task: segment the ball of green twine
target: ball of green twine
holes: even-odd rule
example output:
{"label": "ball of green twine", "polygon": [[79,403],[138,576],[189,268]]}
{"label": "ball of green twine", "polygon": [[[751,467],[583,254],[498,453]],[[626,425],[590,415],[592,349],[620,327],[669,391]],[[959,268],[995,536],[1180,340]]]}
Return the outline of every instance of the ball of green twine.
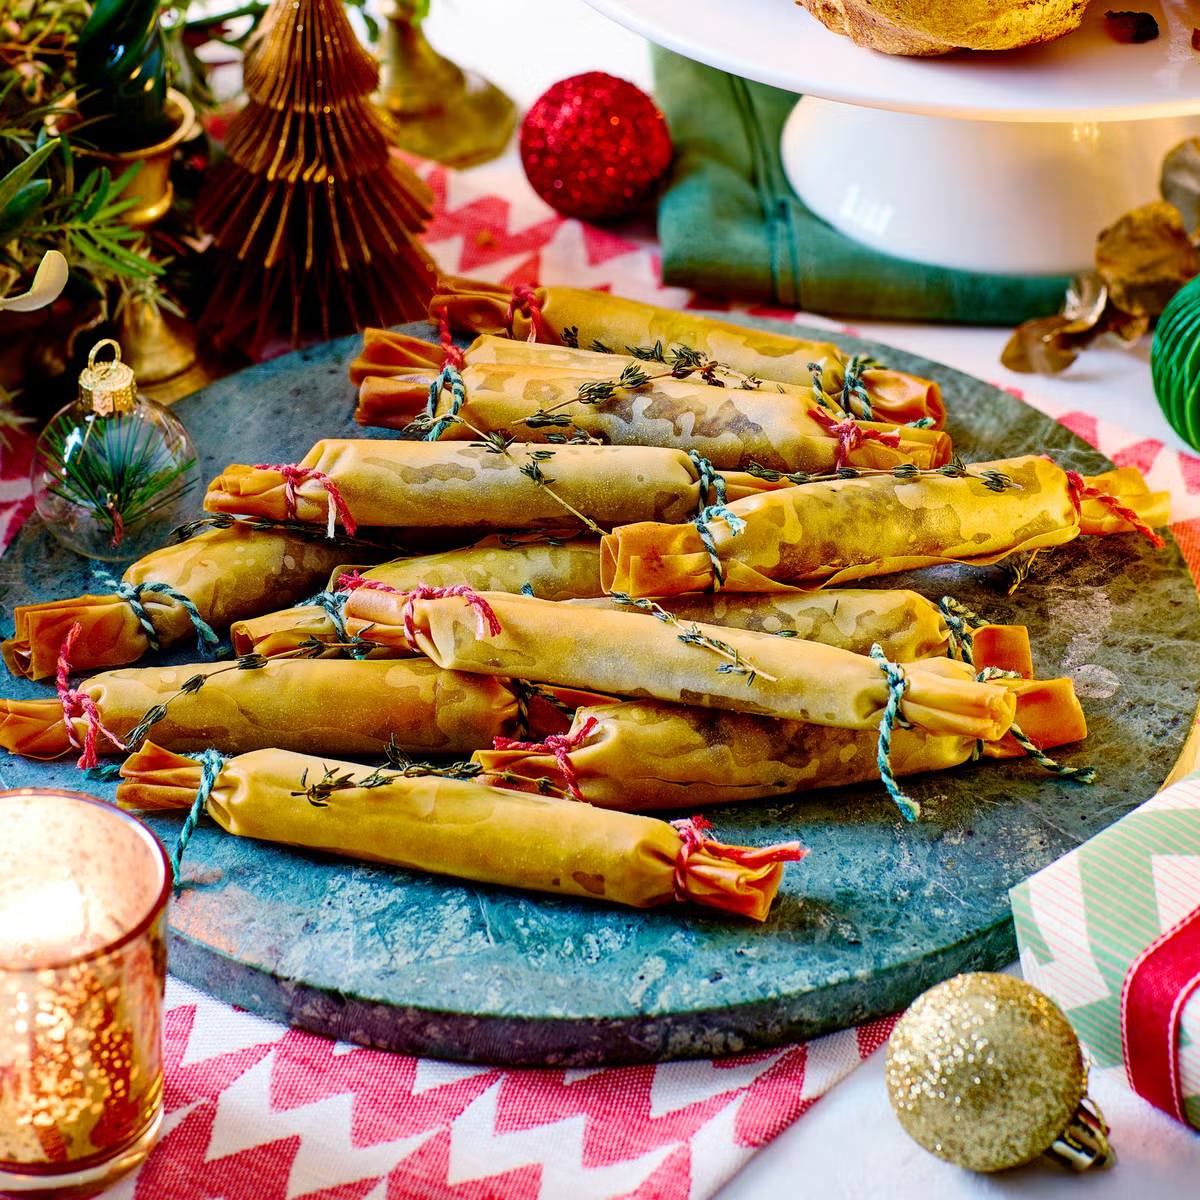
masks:
{"label": "ball of green twine", "polygon": [[1150,362],[1153,385],[1160,406],[1170,426],[1193,447],[1200,449],[1200,276],[1196,276],[1175,294],[1161,314],[1153,337]]}

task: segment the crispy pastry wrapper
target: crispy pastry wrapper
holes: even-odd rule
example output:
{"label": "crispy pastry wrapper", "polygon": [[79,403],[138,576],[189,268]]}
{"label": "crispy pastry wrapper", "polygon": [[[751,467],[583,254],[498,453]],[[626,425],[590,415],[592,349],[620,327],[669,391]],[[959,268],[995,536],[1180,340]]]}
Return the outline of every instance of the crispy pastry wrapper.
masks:
{"label": "crispy pastry wrapper", "polygon": [[[334,790],[319,807],[309,802],[304,791],[331,771],[358,781],[372,774],[366,767],[275,749],[265,749],[238,756],[224,765],[206,806],[209,814],[227,833],[478,882],[646,908],[669,904],[677,898],[763,921],[782,880],[784,862],[804,855],[796,842],[779,847],[728,847],[705,838],[693,849],[672,825],[658,819],[610,811],[555,797],[535,796],[437,776],[399,778],[380,786]],[[141,810],[191,807],[202,776],[199,764],[149,743],[125,762],[117,798],[122,807]]]}
{"label": "crispy pastry wrapper", "polygon": [[[258,530],[236,523],[229,528],[206,531],[183,542],[158,549],[133,563],[121,577],[128,584],[163,582],[190,598],[206,622],[218,631],[235,621],[297,601],[319,588],[332,569],[346,557],[347,549],[282,531]],[[131,606],[117,594],[89,595],[15,607],[15,635],[0,646],[6,665],[13,674],[37,680],[54,674],[59,649],[68,630],[76,621],[83,627],[73,650],[72,665],[77,670],[119,665],[137,660],[151,648]],[[167,595],[144,592],[140,598],[163,647],[196,637],[195,630],[183,606]]]}
{"label": "crispy pastry wrapper", "polygon": [[[837,583],[949,562],[989,565],[1016,553],[1063,544],[1083,532],[1106,532],[1112,517],[1097,501],[1084,501],[1082,517],[1075,505],[1066,473],[1046,457],[1030,456],[970,466],[966,479],[935,474],[900,480],[890,474],[812,483],[738,501],[728,507],[746,525],[735,534],[725,519],[716,517],[708,526],[724,573],[723,590],[778,592],[806,582]],[[695,525],[646,524],[618,528],[602,540],[602,573],[605,590],[645,597],[711,590],[715,582],[713,565]],[[1162,516],[1160,496],[1132,487],[1112,473],[1087,482],[1108,482],[1130,508],[1156,519]],[[1016,485],[999,492],[989,489],[980,475],[987,470],[1001,471]]]}
{"label": "crispy pastry wrapper", "polygon": [[[475,430],[505,433],[521,441],[537,443],[582,433],[615,445],[643,445],[695,450],[719,469],[747,470],[754,463],[775,471],[827,473],[844,464],[836,435],[813,414],[818,407],[809,389],[765,385],[753,388],[713,387],[698,379],[659,378],[635,390],[619,389],[612,398],[596,405],[578,402],[579,388],[590,381],[616,379],[625,359],[605,355],[589,370],[526,364],[473,363],[468,350],[468,363],[461,373],[467,398],[452,422],[453,396],[443,387],[433,417],[445,418],[438,440],[479,440]],[[923,469],[945,465],[951,458],[951,441],[943,431],[864,421],[856,423],[865,439],[846,453],[844,461],[854,466],[885,469],[908,462]],[[393,375],[368,375],[361,384],[356,419],[362,424],[404,429],[427,408],[429,391],[439,367]],[[570,422],[569,426],[525,421],[544,410]],[[528,343],[508,343],[529,350]]]}
{"label": "crispy pastry wrapper", "polygon": [[[798,639],[708,625],[677,627],[626,612],[600,610],[492,592],[481,596],[499,625],[499,632],[481,631],[479,607],[460,597],[422,599],[362,588],[350,595],[344,612],[350,633],[369,630],[372,640],[407,642],[409,622],[419,650],[445,668],[525,679],[627,697],[648,697],[860,729],[877,728],[888,695],[885,675],[876,661],[847,651]],[[948,659],[930,659],[905,667],[908,683],[900,711],[907,721],[927,731],[998,740],[1013,722],[1014,702],[1008,689],[975,681],[972,668]],[[734,649],[756,673],[755,677],[717,670],[728,660],[701,646],[684,644],[678,634],[693,629]]]}
{"label": "crispy pastry wrapper", "polygon": [[[593,724],[568,754],[583,800],[600,807],[643,811],[741,801],[878,780],[875,733],[650,701],[630,701],[578,710],[569,738]],[[1017,724],[1043,750],[1083,740],[1088,730],[1070,679],[1004,681],[1016,697]],[[890,762],[896,776],[954,768],[971,759],[977,742],[972,738],[900,729],[893,731]],[[565,783],[560,763],[550,751],[536,750],[478,750],[473,759],[495,785],[536,792],[541,782],[560,788]],[[1007,736],[999,742],[984,745],[987,757],[1016,757],[1025,753]]]}
{"label": "crispy pastry wrapper", "polygon": [[[469,547],[389,562],[363,572],[363,577],[406,591],[423,584],[442,587],[465,584],[478,591],[520,592],[528,585],[536,596],[553,601],[600,596],[600,541],[567,533],[559,537],[549,534],[492,535]],[[230,633],[236,654],[255,652],[270,657],[297,649],[302,643],[314,637],[322,641],[338,641],[338,633],[328,612],[323,607],[310,605],[283,610],[233,624]],[[396,657],[409,652],[406,647],[392,647],[370,652],[374,657]],[[340,568],[329,579],[328,590],[337,590]]]}
{"label": "crispy pastry wrapper", "polygon": [[[167,715],[150,728],[156,743],[175,750],[218,749],[228,754],[269,747],[325,754],[381,755],[393,741],[397,749],[411,753],[463,753],[491,745],[496,736],[526,735],[518,720],[518,696],[507,680],[443,670],[423,658],[397,662],[293,659],[273,661],[258,669],[240,670],[223,663],[118,670],[95,675],[78,686],[95,701],[103,726],[124,741],[151,708],[165,703]],[[0,748],[31,758],[54,759],[71,751],[60,700],[56,699],[0,699]],[[561,733],[569,720],[551,704],[534,695],[527,701],[528,729]],[[206,679],[198,691],[179,695],[181,686],[196,675]],[[82,743],[87,724],[81,716],[73,721],[78,742]],[[100,750],[116,750],[101,737]]]}
{"label": "crispy pastry wrapper", "polygon": [[[835,396],[841,393],[847,356],[837,345],[744,327],[688,310],[670,310],[601,292],[559,287],[533,289],[541,319],[531,320],[528,307],[516,306],[510,331],[508,321],[510,290],[468,279],[448,278],[441,281],[428,310],[434,317],[444,308],[454,328],[480,334],[510,334],[513,338],[593,348],[597,343],[621,353],[660,342],[667,348],[686,345],[733,369],[765,379],[804,386],[811,381],[810,362],[819,364],[824,390]],[[903,423],[931,417],[938,428],[944,424],[945,408],[938,384],[919,377],[879,367],[864,371],[862,377],[876,419]]]}
{"label": "crispy pastry wrapper", "polygon": [[[1087,483],[1134,511],[1143,522],[1152,529],[1165,527],[1170,522],[1170,493],[1165,491],[1152,492],[1139,470],[1134,467],[1123,467],[1085,479]],[[1132,532],[1133,527],[1096,498],[1087,498],[1081,502],[1080,526],[1083,533],[1098,536]]]}
{"label": "crispy pastry wrapper", "polygon": [[[301,469],[318,471],[331,480],[358,525],[399,528],[559,529],[576,519],[554,495],[605,528],[640,519],[669,522],[689,520],[699,509],[702,491],[696,466],[683,451],[656,447],[569,445],[536,448],[536,453],[549,455],[538,462],[522,444],[511,447],[512,458],[479,445],[395,440],[326,439],[317,443],[298,465]],[[282,472],[234,463],[210,484],[205,500],[206,510],[326,524],[330,499],[324,483],[311,477],[295,485],[295,513],[290,511]],[[738,471],[726,475],[730,500],[774,488],[780,485]],[[520,467],[535,464],[552,483],[553,492],[522,473]]]}
{"label": "crispy pastry wrapper", "polygon": [[[891,661],[904,662],[946,655],[950,648],[949,630],[939,607],[913,590],[842,588],[818,591],[759,594],[737,593],[695,593],[671,598],[663,607],[684,622],[697,622],[799,638],[865,655],[877,643]],[[983,625],[973,631],[975,668],[988,666],[1015,672],[1026,678],[1033,674],[1031,644],[1026,626]],[[643,611],[608,598],[571,601],[575,605],[635,613]]]}

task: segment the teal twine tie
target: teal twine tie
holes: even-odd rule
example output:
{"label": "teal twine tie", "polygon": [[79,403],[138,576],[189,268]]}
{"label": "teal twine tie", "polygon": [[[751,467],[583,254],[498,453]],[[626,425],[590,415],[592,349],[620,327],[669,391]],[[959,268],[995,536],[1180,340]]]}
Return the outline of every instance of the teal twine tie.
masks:
{"label": "teal twine tie", "polygon": [[[873,411],[869,395],[862,381],[862,373],[871,366],[872,360],[867,356],[854,354],[844,367],[841,400],[842,407],[849,416],[857,415],[858,419],[869,421],[873,420]],[[857,411],[852,407],[852,401],[857,401],[858,406]]]}
{"label": "teal twine tie", "polygon": [[[1059,763],[1047,755],[1027,737],[1015,722],[1009,728],[1008,732],[1031,760],[1047,771],[1065,780],[1086,784],[1095,783],[1096,771],[1093,767],[1070,767]],[[1019,673],[989,666],[976,674],[977,681],[986,682],[998,678],[1021,678]],[[983,743],[979,742],[976,747],[975,758],[981,757]]]}
{"label": "teal twine tie", "polygon": [[199,821],[205,810],[212,791],[227,760],[225,756],[213,749],[207,749],[197,754],[189,754],[185,756],[199,762],[201,766],[201,779],[195,799],[185,818],[170,856],[170,860],[176,889],[180,886],[180,878],[182,857]]}
{"label": "teal twine tie", "polygon": [[980,616],[951,596],[943,596],[938,604],[948,629],[950,657],[957,659],[973,667],[973,632],[986,623]]}
{"label": "teal twine tie", "polygon": [[718,506],[726,505],[726,482],[724,476],[717,472],[709,460],[693,449],[687,452],[697,472],[699,485],[699,509],[701,513],[711,503]]}
{"label": "teal twine tie", "polygon": [[892,733],[897,724],[904,725],[900,712],[901,702],[909,682],[901,667],[889,660],[878,643],[871,645],[870,655],[879,665],[887,680],[888,696],[880,722],[878,735],[876,761],[882,783],[906,821],[914,821],[920,814],[920,806],[902,791],[893,772],[890,761]]}
{"label": "teal twine tie", "polygon": [[344,642],[350,641],[345,623],[343,610],[349,593],[342,591],[330,591],[326,590],[318,593],[303,602],[299,607],[320,607],[326,612],[334,626],[339,641]]}
{"label": "teal twine tie", "polygon": [[432,420],[435,416],[441,392],[444,387],[449,387],[451,394],[451,405],[448,414],[437,420],[425,436],[424,440],[431,441],[439,440],[448,427],[454,424],[465,401],[465,385],[458,368],[448,362],[430,385],[426,413]]}
{"label": "teal twine tie", "polygon": [[364,639],[356,635],[350,635],[345,622],[344,608],[349,595],[349,591],[330,591],[326,590],[318,593],[304,602],[300,607],[311,606],[321,607],[329,617],[334,627],[338,640],[346,649],[346,654],[352,659],[362,659],[371,650],[371,645],[364,645]]}
{"label": "teal twine tie", "polygon": [[152,621],[141,599],[144,593],[163,595],[175,601],[184,609],[195,631],[199,648],[206,658],[211,658],[221,642],[213,629],[203,618],[194,602],[183,593],[165,583],[149,582],[133,585],[117,579],[100,567],[93,567],[93,576],[99,584],[117,595],[130,606],[153,651],[159,652],[161,648],[159,637]]}
{"label": "teal twine tie", "polygon": [[721,587],[725,581],[724,569],[718,554],[709,522],[716,519],[723,519],[734,537],[745,528],[745,522],[722,503],[703,508],[694,522],[705,550],[710,560],[714,578],[714,587]]}

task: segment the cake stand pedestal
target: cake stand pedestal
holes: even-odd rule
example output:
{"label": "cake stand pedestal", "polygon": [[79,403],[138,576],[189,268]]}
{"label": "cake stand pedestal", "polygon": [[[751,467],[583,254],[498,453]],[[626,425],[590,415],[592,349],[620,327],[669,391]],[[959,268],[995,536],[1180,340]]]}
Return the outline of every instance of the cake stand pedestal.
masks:
{"label": "cake stand pedestal", "polygon": [[781,149],[784,169],[801,199],[818,215],[849,237],[903,258],[960,269],[1031,274],[1065,274],[1090,266],[1096,233],[1130,208],[1156,198],[1161,158],[1174,144],[1200,133],[1200,53],[1191,48],[1192,29],[1200,25],[1200,5],[1176,0],[1149,6],[1159,21],[1161,37],[1143,45],[1119,45],[1105,32],[1103,5],[1091,5],[1080,30],[1048,44],[1015,51],[914,59],[879,55],[827,30],[801,9],[775,0],[650,0],[588,0],[594,8],[671,50],[733,74],[799,93],[802,97],[785,127]]}

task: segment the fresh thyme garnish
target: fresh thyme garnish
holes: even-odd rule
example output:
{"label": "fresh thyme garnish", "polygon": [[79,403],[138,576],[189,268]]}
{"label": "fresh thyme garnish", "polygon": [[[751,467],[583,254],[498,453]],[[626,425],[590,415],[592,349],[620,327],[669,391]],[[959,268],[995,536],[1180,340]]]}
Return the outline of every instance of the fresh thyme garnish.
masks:
{"label": "fresh thyme garnish", "polygon": [[678,640],[686,645],[697,646],[717,655],[726,661],[716,667],[717,673],[745,676],[748,687],[759,676],[772,682],[778,682],[777,678],[751,663],[732,645],[703,633],[697,624],[686,624],[654,601],[643,598],[634,598],[624,593],[612,592],[609,599],[620,605],[635,607],[654,616],[659,620],[683,630],[678,636]]}
{"label": "fresh thyme garnish", "polygon": [[[333,795],[340,791],[371,790],[390,785],[402,779],[429,777],[468,780],[477,778],[484,771],[480,764],[466,761],[440,766],[425,762],[410,761],[399,751],[393,735],[387,754],[390,767],[376,767],[364,776],[355,772],[325,767],[320,778],[310,782],[308,769],[304,771],[299,781],[299,789],[289,794],[294,797],[303,797],[315,808],[327,808]],[[557,787],[546,780],[529,780],[508,770],[489,772],[489,779],[527,786],[532,784],[543,794],[566,795],[565,789]]]}
{"label": "fresh thyme garnish", "polygon": [[[554,479],[545,477],[537,463],[553,458],[553,450],[527,451],[530,461],[522,464],[509,449],[520,439],[502,430],[484,431],[460,414],[437,417],[426,412],[410,422],[408,429],[414,431],[429,430],[436,424],[446,425],[460,424],[476,435],[480,440],[471,444],[488,452],[502,455],[518,468],[520,473],[542,488],[560,505],[593,533],[603,536],[604,530],[553,490]],[[582,440],[591,444],[599,440],[585,437],[560,440],[574,444]]]}
{"label": "fresh thyme garnish", "polygon": [[398,548],[375,541],[338,533],[331,541],[324,527],[295,521],[280,521],[263,518],[236,518],[227,514],[209,514],[176,527],[170,534],[177,543],[188,540],[200,533],[212,529],[227,530],[236,525],[259,531],[268,531],[285,533],[328,545],[332,544],[349,547],[394,550]]}
{"label": "fresh thyme garnish", "polygon": [[860,468],[844,467],[830,473],[782,472],[765,467],[752,460],[745,469],[748,474],[771,482],[785,481],[798,485],[847,479],[890,476],[901,481],[910,481],[922,477],[967,478],[977,480],[990,490],[998,493],[1019,487],[1010,476],[991,468],[975,473],[970,472],[962,459],[955,455],[951,462],[937,468],[921,469],[910,463],[897,465],[891,468]]}
{"label": "fresh thyme garnish", "polygon": [[1029,575],[1040,552],[1040,547],[1033,550],[1016,556],[1004,563],[1003,569],[1009,577],[1009,585],[1006,591],[1006,595],[1013,595],[1023,584]]}
{"label": "fresh thyme garnish", "polygon": [[170,697],[148,709],[138,723],[125,738],[128,749],[135,749],[146,739],[152,727],[167,716],[169,706],[181,697],[198,693],[211,678],[232,671],[262,670],[271,662],[299,658],[314,658],[333,649],[355,649],[365,653],[383,646],[379,643],[359,638],[351,642],[326,642],[314,636],[306,639],[293,649],[269,658],[258,653],[242,655],[211,671],[190,676]]}

